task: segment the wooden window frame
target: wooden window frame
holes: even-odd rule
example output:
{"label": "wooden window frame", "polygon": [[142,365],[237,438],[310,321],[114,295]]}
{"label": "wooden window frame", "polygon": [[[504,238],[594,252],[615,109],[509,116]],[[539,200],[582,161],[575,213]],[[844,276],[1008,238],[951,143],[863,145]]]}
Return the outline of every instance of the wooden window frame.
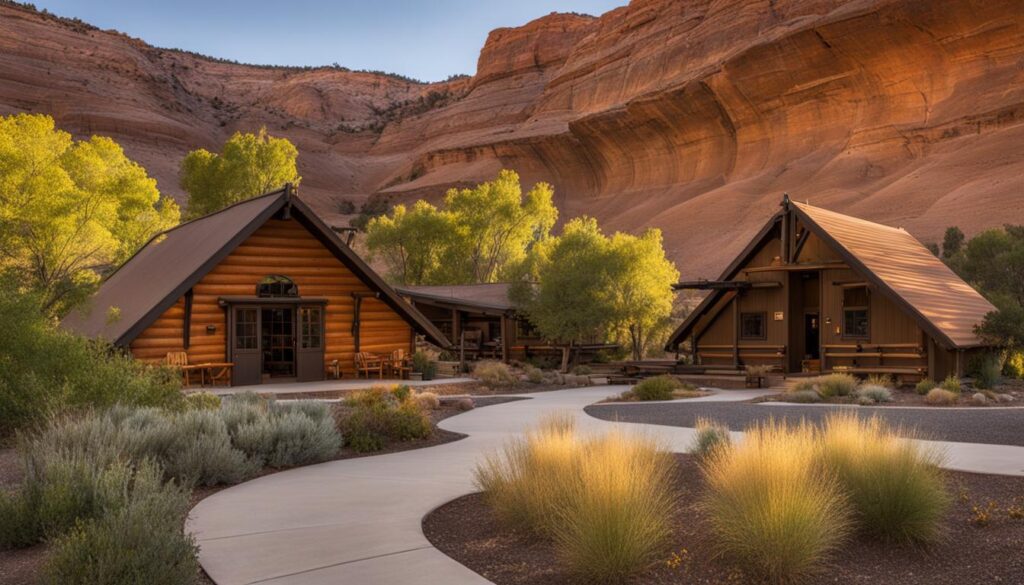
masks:
{"label": "wooden window frame", "polygon": [[[840,337],[843,339],[856,340],[865,340],[871,338],[871,297],[870,290],[865,284],[864,286],[846,287],[842,288],[843,299],[842,314],[841,333]],[[847,326],[848,322],[847,313],[853,311],[863,311],[865,315],[865,320],[866,324],[863,334],[857,333],[856,334],[848,332]],[[845,292],[851,288],[864,288],[864,294],[867,301],[866,305],[846,305]]]}
{"label": "wooden window frame", "polygon": [[[740,312],[739,317],[739,321],[737,324],[739,336],[737,337],[741,340],[767,340],[767,312],[762,311],[760,312]],[[745,335],[743,326],[744,320],[749,317],[756,317],[760,319],[761,323],[761,334],[758,336]]]}

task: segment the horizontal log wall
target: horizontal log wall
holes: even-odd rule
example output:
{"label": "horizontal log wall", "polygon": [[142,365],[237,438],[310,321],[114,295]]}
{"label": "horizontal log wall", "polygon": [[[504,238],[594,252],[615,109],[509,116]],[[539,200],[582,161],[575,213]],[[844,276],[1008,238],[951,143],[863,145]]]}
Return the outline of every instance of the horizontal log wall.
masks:
{"label": "horizontal log wall", "polygon": [[[192,288],[194,292],[188,354],[190,363],[224,361],[226,357],[226,312],[218,304],[218,298],[224,296],[250,296],[255,294],[257,283],[266,276],[276,274],[287,276],[297,284],[301,297],[327,298],[325,326],[325,364],[338,359],[346,376],[354,375],[354,339],[351,334],[354,306],[353,292],[370,293],[371,289],[345,266],[296,220],[270,220]],[[407,322],[382,301],[374,298],[364,298],[361,307],[361,350],[382,353],[411,348],[412,332]],[[180,299],[130,344],[137,359],[152,362],[163,361],[168,352],[183,350],[184,299]],[[206,332],[209,325],[215,326],[215,333]]]}

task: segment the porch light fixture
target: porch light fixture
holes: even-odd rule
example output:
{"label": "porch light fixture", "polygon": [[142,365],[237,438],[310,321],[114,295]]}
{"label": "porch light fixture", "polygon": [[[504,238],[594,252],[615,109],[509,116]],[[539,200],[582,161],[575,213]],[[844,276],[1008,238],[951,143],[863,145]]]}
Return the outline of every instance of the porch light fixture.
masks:
{"label": "porch light fixture", "polygon": [[216,332],[216,325],[211,324],[206,326],[206,330],[207,334],[212,334]]}

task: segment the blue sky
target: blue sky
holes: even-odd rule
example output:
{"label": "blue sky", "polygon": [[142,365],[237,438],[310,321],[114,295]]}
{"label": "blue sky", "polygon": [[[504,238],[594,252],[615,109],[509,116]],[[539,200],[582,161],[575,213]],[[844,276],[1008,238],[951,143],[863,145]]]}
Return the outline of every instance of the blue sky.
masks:
{"label": "blue sky", "polygon": [[285,1],[193,0],[135,1],[130,0],[34,0],[35,5],[62,16],[76,17],[104,29],[113,28],[157,46],[181,48],[213,56],[251,63],[290,65],[327,65],[335,63],[354,69],[383,70],[433,82],[458,73],[474,74],[478,53],[491,29],[506,26],[517,26],[554,11],[600,14],[628,2],[624,0],[387,0],[319,2],[308,0]]}

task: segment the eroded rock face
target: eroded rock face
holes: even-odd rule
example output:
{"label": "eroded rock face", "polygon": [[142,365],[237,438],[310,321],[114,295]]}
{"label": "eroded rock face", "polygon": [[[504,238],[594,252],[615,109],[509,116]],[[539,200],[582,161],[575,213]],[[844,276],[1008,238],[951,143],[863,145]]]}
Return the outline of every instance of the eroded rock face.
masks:
{"label": "eroded rock face", "polygon": [[516,168],[527,181],[552,181],[563,218],[587,213],[613,229],[663,228],[669,250],[686,276],[715,276],[775,208],[784,190],[801,200],[904,227],[925,241],[937,240],[947,225],[957,224],[969,232],[1006,222],[1024,222],[1024,29],[1022,0],[831,0],[638,0],[597,18],[555,13],[521,27],[493,30],[481,53],[476,77],[423,85],[387,76],[343,71],[250,67],[154,48],[127,37],[61,22],[19,8],[0,6],[0,113],[25,110],[52,113],[61,126],[80,134],[101,133],[115,137],[158,178],[163,191],[178,194],[176,171],[181,157],[192,147],[214,147],[234,131],[264,126],[298,144],[303,195],[316,198],[320,212],[331,217],[341,196],[357,201],[380,191],[398,198],[437,197],[449,186],[489,179],[502,167]]}

